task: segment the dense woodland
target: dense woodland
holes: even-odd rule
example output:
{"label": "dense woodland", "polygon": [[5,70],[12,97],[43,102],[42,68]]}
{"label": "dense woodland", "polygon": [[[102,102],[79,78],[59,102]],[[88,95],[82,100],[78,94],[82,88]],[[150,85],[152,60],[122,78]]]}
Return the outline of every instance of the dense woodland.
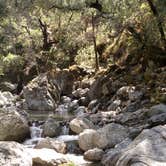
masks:
{"label": "dense woodland", "polygon": [[[166,166],[166,49],[166,0],[41,0],[0,0],[0,165],[5,166],[44,166],[135,166]],[[17,154],[19,150],[23,151],[23,157]],[[63,135],[71,140],[65,142]],[[70,154],[81,158],[72,158]],[[27,147],[31,145],[36,149]],[[64,153],[59,158],[59,153]],[[17,141],[15,142],[4,142],[6,141]],[[47,158],[43,157],[48,154]]]}
{"label": "dense woodland", "polygon": [[135,0],[131,1],[127,0],[121,1],[116,0],[116,1],[107,0],[103,1],[96,0],[83,0],[79,1],[71,0],[51,1],[33,0],[12,0],[14,1],[0,0],[0,17],[1,21],[0,28],[0,36],[1,42],[0,46],[1,62],[1,75],[8,73],[15,75],[18,71],[28,73],[35,66],[39,73],[55,67],[66,68],[74,64],[83,65],[83,66],[92,68],[107,67],[111,64],[118,64],[124,66],[135,65],[139,65],[140,70],[144,71],[151,66],[155,65],[164,66],[165,64],[165,50],[166,46],[165,27],[165,16],[166,12],[165,8],[166,4],[165,0],[154,1],[148,0]]}

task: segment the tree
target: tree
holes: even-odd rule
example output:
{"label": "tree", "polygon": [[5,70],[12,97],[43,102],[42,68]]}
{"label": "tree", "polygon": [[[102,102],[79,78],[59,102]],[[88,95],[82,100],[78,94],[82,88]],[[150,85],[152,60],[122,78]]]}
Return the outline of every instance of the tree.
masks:
{"label": "tree", "polygon": [[156,6],[154,4],[153,0],[146,0],[149,5],[152,12],[154,16],[155,17],[156,17],[158,27],[161,37],[161,39],[163,43],[163,45],[166,51],[166,39],[163,26],[162,21],[159,15],[159,13]]}

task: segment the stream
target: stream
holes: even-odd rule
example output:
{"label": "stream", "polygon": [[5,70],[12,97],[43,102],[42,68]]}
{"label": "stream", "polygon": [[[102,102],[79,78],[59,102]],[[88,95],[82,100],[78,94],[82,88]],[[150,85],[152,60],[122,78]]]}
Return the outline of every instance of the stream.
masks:
{"label": "stream", "polygon": [[[78,140],[78,135],[70,135],[68,126],[65,125],[62,127],[62,131],[60,136],[52,138],[56,140],[65,142],[67,145],[67,154],[63,154],[66,156],[64,157],[69,159],[77,166],[100,166],[102,165],[98,163],[94,163],[84,160],[83,155],[80,153],[79,152],[77,153],[75,149],[76,149],[76,144]],[[43,132],[42,125],[49,115],[47,114],[49,113],[38,113],[40,112],[34,113],[34,112],[30,114],[31,120],[30,126],[31,138],[28,139],[23,142],[24,146],[29,149],[29,150],[34,148],[37,143],[44,138],[42,134]],[[67,118],[69,121],[70,117],[72,120],[71,116],[67,116],[66,111],[65,112],[66,117],[65,115],[64,117],[61,111],[61,113],[57,112],[58,113],[54,115],[56,118],[58,122],[58,120],[62,121],[62,116],[65,122]],[[49,153],[47,151],[48,158],[51,157]],[[62,154],[58,153],[57,152],[57,156]],[[43,123],[40,123],[41,122]]]}

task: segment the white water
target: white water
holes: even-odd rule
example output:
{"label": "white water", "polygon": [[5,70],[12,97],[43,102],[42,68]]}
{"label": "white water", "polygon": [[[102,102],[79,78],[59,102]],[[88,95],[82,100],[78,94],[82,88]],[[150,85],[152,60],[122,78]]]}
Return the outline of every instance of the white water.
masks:
{"label": "white water", "polygon": [[34,124],[33,122],[31,128],[30,126],[31,138],[41,138],[43,130],[41,127],[42,126],[36,126],[35,122]]}
{"label": "white water", "polygon": [[57,136],[56,140],[61,141],[67,142],[72,141],[77,141],[78,139],[78,135],[62,135],[58,137]]}
{"label": "white water", "polygon": [[32,123],[32,126],[30,128],[30,134],[31,138],[26,140],[23,144],[27,147],[32,148],[41,140],[43,139],[42,136],[43,128],[42,130],[41,126],[36,126],[36,123]]}
{"label": "white water", "polygon": [[[43,139],[42,136],[42,130],[41,126],[36,126],[36,125],[34,122],[30,128],[31,136],[31,138],[27,140],[22,144],[24,144],[26,148],[27,146],[27,150],[32,156],[32,158],[36,158],[36,157],[41,159],[41,160],[49,162],[50,161],[63,158],[74,163],[75,165],[80,166],[90,166],[88,165],[92,163],[91,162],[84,160],[83,156],[74,154],[64,154],[58,153],[55,151],[51,149],[44,149],[46,148],[40,149],[34,149],[34,147],[37,143],[38,142]],[[61,141],[68,142],[73,141],[77,141],[78,139],[78,135],[62,135],[54,139]],[[68,134],[69,131],[68,127],[64,126],[63,128],[63,132],[64,134]]]}
{"label": "white water", "polygon": [[68,135],[69,133],[69,129],[65,124],[62,129],[62,131],[61,135]]}

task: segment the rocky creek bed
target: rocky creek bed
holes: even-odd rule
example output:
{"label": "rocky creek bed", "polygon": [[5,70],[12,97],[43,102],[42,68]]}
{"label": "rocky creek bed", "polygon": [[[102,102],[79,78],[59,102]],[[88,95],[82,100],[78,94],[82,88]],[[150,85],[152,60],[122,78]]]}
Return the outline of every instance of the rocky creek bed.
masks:
{"label": "rocky creek bed", "polygon": [[[17,95],[11,93],[10,90],[5,92],[1,88],[0,97],[0,165],[5,166],[55,166],[59,165],[64,166],[119,166],[166,166],[166,107],[165,102],[160,102],[156,103],[152,102],[149,87],[146,85],[139,85],[128,84],[125,78],[119,77],[115,79],[114,73],[105,74],[100,74],[96,77],[86,77],[80,81],[76,80],[72,75],[70,71],[65,70],[58,73],[54,78],[50,78],[47,74],[41,74],[25,86],[21,94]],[[160,83],[160,94],[163,99],[166,95],[166,89],[164,81]],[[166,78],[165,70],[159,74]],[[159,87],[156,82],[156,89]]]}

